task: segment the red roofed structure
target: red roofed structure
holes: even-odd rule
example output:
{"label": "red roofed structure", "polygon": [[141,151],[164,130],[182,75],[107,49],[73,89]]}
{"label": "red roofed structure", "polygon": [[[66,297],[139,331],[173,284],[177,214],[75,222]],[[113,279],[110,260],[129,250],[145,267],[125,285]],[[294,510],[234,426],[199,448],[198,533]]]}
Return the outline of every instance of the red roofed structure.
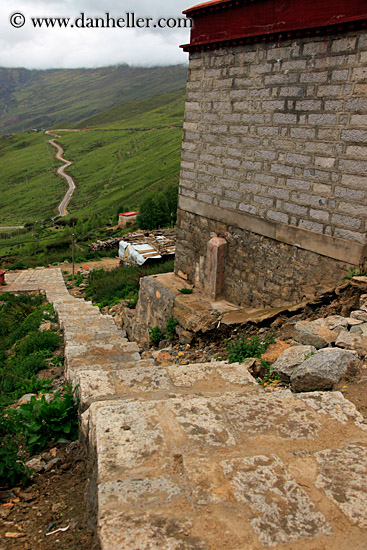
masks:
{"label": "red roofed structure", "polygon": [[359,0],[311,0],[304,1],[292,0],[215,0],[214,1],[202,3],[184,11],[187,16],[193,19],[190,44],[182,46],[185,51],[196,51],[200,49],[210,48],[261,41],[304,36],[314,34],[319,35],[336,31],[355,29],[361,26],[366,28],[367,10],[367,2]]}
{"label": "red roofed structure", "polygon": [[124,228],[136,221],[137,215],[138,217],[139,212],[135,211],[131,211],[127,212],[121,213],[119,215],[119,224],[118,222],[119,227]]}

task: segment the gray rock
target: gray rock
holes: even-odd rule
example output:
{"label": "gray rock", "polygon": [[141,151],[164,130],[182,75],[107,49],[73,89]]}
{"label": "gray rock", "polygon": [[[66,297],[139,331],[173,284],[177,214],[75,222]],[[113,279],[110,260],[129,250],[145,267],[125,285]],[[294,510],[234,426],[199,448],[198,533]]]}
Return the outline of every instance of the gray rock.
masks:
{"label": "gray rock", "polygon": [[354,354],[348,351],[335,348],[333,349],[323,349],[305,361],[298,367],[295,370],[291,376],[291,386],[293,391],[298,392],[303,392],[321,390],[330,390],[342,379],[346,372],[349,364],[356,359]]}
{"label": "gray rock", "polygon": [[367,356],[367,336],[361,334],[357,334],[353,332],[342,331],[338,336],[336,342],[336,346],[349,350],[355,350],[362,357]]}
{"label": "gray rock", "polygon": [[52,327],[52,325],[51,321],[43,321],[39,327],[39,330],[42,331],[50,331]]}
{"label": "gray rock", "polygon": [[350,317],[353,319],[359,320],[365,322],[367,322],[367,312],[362,310],[356,310],[352,312],[351,311]]}
{"label": "gray rock", "polygon": [[349,317],[348,319],[347,317],[348,325],[349,327],[353,327],[358,325],[363,324],[364,321]]}
{"label": "gray rock", "polygon": [[290,378],[296,367],[297,367],[313,354],[316,352],[316,347],[309,345],[297,345],[289,348],[282,353],[278,358],[273,365],[273,370],[279,374],[284,382],[289,382]]}
{"label": "gray rock", "polygon": [[47,463],[44,468],[45,472],[52,470],[55,466],[61,462],[61,460],[59,457],[55,457],[57,458],[54,458]]}
{"label": "gray rock", "polygon": [[35,471],[35,473],[39,473],[43,471],[45,466],[44,462],[42,461],[40,457],[34,457],[26,462],[25,465],[29,468]]}
{"label": "gray rock", "polygon": [[37,394],[31,393],[23,395],[19,400],[18,399],[17,406],[20,406],[26,404],[30,402],[32,397],[37,397]]}
{"label": "gray rock", "polygon": [[326,347],[330,344],[335,342],[338,336],[338,333],[327,328],[321,324],[316,321],[311,322],[307,321],[298,321],[295,326],[294,339],[301,344],[306,345],[310,345],[315,347],[319,349]]}
{"label": "gray rock", "polygon": [[325,318],[321,318],[316,320],[312,322],[312,324],[331,330],[339,331],[339,332],[348,326],[348,319],[339,315],[333,315]]}
{"label": "gray rock", "polygon": [[351,333],[356,334],[360,334],[366,336],[367,336],[367,323],[361,323],[357,325],[351,327],[350,332]]}

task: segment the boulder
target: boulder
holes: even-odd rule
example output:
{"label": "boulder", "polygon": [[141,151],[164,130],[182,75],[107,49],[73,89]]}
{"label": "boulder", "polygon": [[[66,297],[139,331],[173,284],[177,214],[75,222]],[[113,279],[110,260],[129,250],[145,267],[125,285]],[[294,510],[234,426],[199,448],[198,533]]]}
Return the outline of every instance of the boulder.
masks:
{"label": "boulder", "polygon": [[297,367],[313,354],[316,352],[316,347],[309,345],[297,345],[299,346],[294,346],[287,349],[281,354],[273,365],[273,370],[280,375],[282,380],[287,383],[290,381],[290,378],[296,367]]}
{"label": "boulder", "polygon": [[321,350],[309,358],[296,368],[291,376],[291,387],[293,391],[297,392],[318,391],[331,390],[344,376],[350,363],[356,359],[354,354],[345,350],[335,348],[331,349],[325,349]]}
{"label": "boulder", "polygon": [[350,331],[351,333],[360,334],[367,336],[367,323],[361,323],[357,325],[351,327]]}
{"label": "boulder", "polygon": [[362,334],[358,334],[353,332],[342,331],[338,336],[336,342],[336,346],[349,350],[355,350],[362,357],[367,356],[367,336]]}
{"label": "boulder", "polygon": [[367,312],[362,310],[356,310],[351,312],[350,316],[352,319],[359,320],[363,322],[367,322]]}
{"label": "boulder", "polygon": [[351,286],[352,286],[359,289],[363,292],[366,292],[367,290],[367,277],[365,276],[353,276],[350,282]]}
{"label": "boulder", "polygon": [[311,322],[307,321],[298,321],[295,326],[294,339],[301,344],[314,346],[315,348],[320,349],[326,347],[330,344],[335,342],[339,333],[329,329],[316,321]]}
{"label": "boulder", "polygon": [[51,321],[44,321],[40,324],[39,329],[41,331],[50,331],[52,327],[52,325]]}
{"label": "boulder", "polygon": [[339,332],[344,329],[348,328],[348,319],[342,316],[338,315],[333,315],[325,318],[319,318],[312,322],[313,324],[324,328],[330,330],[334,330]]}
{"label": "boulder", "polygon": [[157,354],[156,359],[156,363],[159,365],[164,366],[168,366],[173,364],[175,359],[168,351],[164,350],[162,350]]}
{"label": "boulder", "polygon": [[26,466],[31,469],[34,470],[35,473],[39,473],[43,471],[44,469],[45,464],[38,455],[35,457],[29,460],[25,463]]}
{"label": "boulder", "polygon": [[273,363],[277,360],[279,356],[281,356],[284,351],[289,348],[289,344],[283,341],[279,340],[273,344],[270,344],[266,351],[262,354],[261,359],[269,363]]}

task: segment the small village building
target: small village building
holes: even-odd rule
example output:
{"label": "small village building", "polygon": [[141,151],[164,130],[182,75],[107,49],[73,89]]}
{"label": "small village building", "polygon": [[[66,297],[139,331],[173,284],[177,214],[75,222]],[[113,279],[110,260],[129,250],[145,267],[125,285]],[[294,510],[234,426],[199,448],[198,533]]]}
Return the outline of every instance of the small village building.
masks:
{"label": "small village building", "polygon": [[128,226],[133,224],[136,220],[139,213],[140,212],[134,211],[130,211],[128,212],[120,213],[119,216],[118,226],[122,228],[126,228]]}
{"label": "small village building", "polygon": [[359,0],[256,0],[213,0],[184,11],[193,21],[190,43],[182,47],[190,54],[180,180],[175,271],[215,300],[221,297],[235,304],[253,307],[274,306],[299,302],[340,282],[349,267],[356,268],[366,264],[367,189],[367,2]]}

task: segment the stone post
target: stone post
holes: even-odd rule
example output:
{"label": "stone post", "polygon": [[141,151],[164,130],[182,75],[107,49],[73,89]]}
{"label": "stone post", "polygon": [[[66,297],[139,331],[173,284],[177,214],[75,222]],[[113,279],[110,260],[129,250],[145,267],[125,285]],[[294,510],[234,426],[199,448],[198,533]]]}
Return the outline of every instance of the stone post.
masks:
{"label": "stone post", "polygon": [[225,256],[227,248],[227,243],[224,238],[214,237],[208,242],[207,249],[207,259],[206,278],[204,288],[205,294],[214,301],[218,300],[223,295],[225,261]]}

